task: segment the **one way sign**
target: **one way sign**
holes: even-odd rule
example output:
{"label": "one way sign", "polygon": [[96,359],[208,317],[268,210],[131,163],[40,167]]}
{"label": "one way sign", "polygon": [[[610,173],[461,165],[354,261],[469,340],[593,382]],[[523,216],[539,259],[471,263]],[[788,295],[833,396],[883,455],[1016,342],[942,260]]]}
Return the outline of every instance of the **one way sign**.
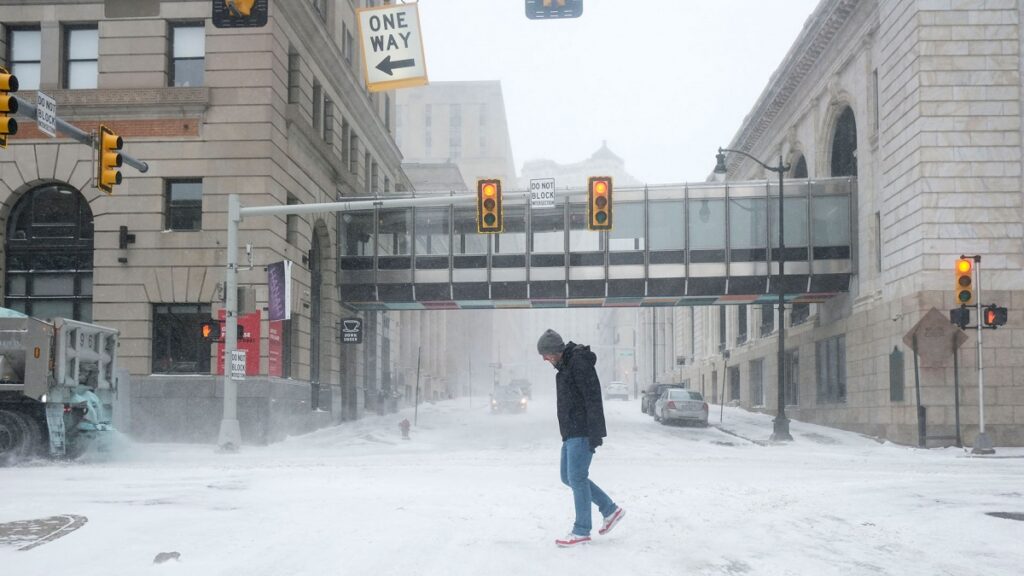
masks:
{"label": "one way sign", "polygon": [[423,85],[428,83],[423,51],[422,38],[419,27],[418,4],[410,3],[357,9],[357,13],[363,57],[363,69],[367,87],[372,92]]}

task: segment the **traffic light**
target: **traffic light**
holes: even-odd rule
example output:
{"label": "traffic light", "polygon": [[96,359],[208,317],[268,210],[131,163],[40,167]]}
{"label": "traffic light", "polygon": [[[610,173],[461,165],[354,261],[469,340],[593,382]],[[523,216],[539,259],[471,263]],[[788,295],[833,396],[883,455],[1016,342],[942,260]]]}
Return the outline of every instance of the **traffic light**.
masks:
{"label": "traffic light", "polygon": [[525,4],[526,16],[530,19],[547,19],[570,18],[577,18],[581,16],[583,9],[583,0],[525,0]]}
{"label": "traffic light", "polygon": [[588,181],[588,202],[589,210],[588,229],[593,230],[612,230],[612,192],[613,186],[611,177],[590,177]]}
{"label": "traffic light", "polygon": [[215,342],[220,340],[222,333],[220,323],[214,320],[205,321],[200,324],[200,333],[201,337],[204,342]]}
{"label": "traffic light", "polygon": [[990,304],[983,309],[983,324],[987,327],[994,328],[1005,325],[1007,321],[1007,308],[1003,307],[999,307],[994,304]]}
{"label": "traffic light", "polygon": [[268,0],[212,0],[212,16],[214,27],[222,28],[262,27],[267,24],[267,11]]}
{"label": "traffic light", "polygon": [[17,122],[11,115],[17,112],[18,108],[18,100],[10,93],[18,91],[18,82],[17,77],[9,73],[6,68],[0,67],[0,148],[7,148],[7,137],[17,133]]}
{"label": "traffic light", "polygon": [[973,279],[973,260],[965,258],[961,258],[956,261],[955,268],[955,296],[956,304],[961,305],[971,305],[975,302]]}
{"label": "traffic light", "polygon": [[122,176],[118,168],[122,167],[122,156],[119,151],[123,145],[122,138],[106,127],[101,124],[100,129],[100,137],[99,168],[97,178],[97,186],[109,195],[113,193],[113,186],[121,184]]}
{"label": "traffic light", "polygon": [[503,215],[502,204],[501,181],[497,179],[478,179],[477,225],[478,233],[501,233],[503,229]]}

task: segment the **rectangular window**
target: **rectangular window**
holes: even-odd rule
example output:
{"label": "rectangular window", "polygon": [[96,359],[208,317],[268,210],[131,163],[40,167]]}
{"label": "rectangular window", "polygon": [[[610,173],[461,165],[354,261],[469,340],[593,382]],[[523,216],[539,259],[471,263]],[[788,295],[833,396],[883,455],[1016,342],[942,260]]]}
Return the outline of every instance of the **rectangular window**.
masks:
{"label": "rectangular window", "polygon": [[354,129],[350,128],[350,132],[348,156],[348,161],[349,171],[353,174],[357,174],[358,170],[359,144],[358,137]]}
{"label": "rectangular window", "polygon": [[791,308],[790,321],[790,325],[795,326],[804,323],[810,318],[810,304],[793,304]]}
{"label": "rectangular window", "polygon": [[345,59],[351,67],[354,67],[355,60],[354,59],[354,37],[345,24],[344,26],[343,55]]}
{"label": "rectangular window", "polygon": [[377,162],[373,160],[371,171],[371,192],[376,195],[380,192],[379,183],[379,166]]}
{"label": "rectangular window", "polygon": [[165,229],[175,231],[193,231],[202,229],[202,179],[192,180],[167,180],[165,187]]}
{"label": "rectangular window", "polygon": [[880,106],[879,91],[878,70],[874,69],[872,73],[872,85],[874,100],[874,130],[877,135],[879,127]]}
{"label": "rectangular window", "polygon": [[6,59],[10,72],[18,78],[20,91],[38,90],[40,79],[41,45],[41,33],[39,28],[8,28],[7,33],[8,50]]}
{"label": "rectangular window", "polygon": [[210,304],[159,304],[153,306],[152,341],[152,372],[158,374],[167,373],[210,374],[211,346],[199,338],[200,324],[211,319]]}
{"label": "rectangular window", "polygon": [[893,350],[889,356],[890,399],[893,402],[900,402],[904,401],[904,353],[894,346]]}
{"label": "rectangular window", "polygon": [[192,87],[203,85],[205,62],[205,27],[201,24],[190,23],[171,25],[171,64],[169,68],[169,86]]}
{"label": "rectangular window", "polygon": [[391,182],[389,177],[385,175],[384,180],[384,188],[383,190],[385,194],[386,194],[390,193],[391,189]]}
{"label": "rectangular window", "polygon": [[736,340],[738,346],[739,345],[746,343],[748,339],[747,314],[747,306],[741,304],[738,308],[738,332]]}
{"label": "rectangular window", "polygon": [[324,116],[323,131],[323,138],[326,143],[333,144],[334,109],[332,100],[330,98],[325,96],[323,103]]}
{"label": "rectangular window", "polygon": [[773,305],[769,304],[761,304],[761,311],[760,336],[765,337],[769,335],[774,331],[775,325],[775,310]]}
{"label": "rectangular window", "polygon": [[840,335],[816,342],[817,390],[817,404],[825,404],[846,403],[846,381],[845,336]]}
{"label": "rectangular window", "polygon": [[384,100],[384,122],[386,131],[391,132],[391,100],[389,95],[385,93]]}
{"label": "rectangular window", "polygon": [[92,89],[97,87],[98,73],[98,28],[94,26],[77,26],[65,28],[65,38],[64,87],[68,89]]}
{"label": "rectangular window", "polygon": [[881,272],[882,268],[882,237],[880,211],[874,214],[875,242],[875,250],[876,272]]}
{"label": "rectangular window", "polygon": [[322,128],[322,111],[323,97],[321,84],[317,81],[315,79],[313,83],[312,102],[312,125],[314,129],[319,132]]}
{"label": "rectangular window", "polygon": [[[300,231],[299,228],[301,220],[299,214],[290,214],[286,216],[286,241],[293,246],[299,246]],[[287,198],[287,205],[296,205],[301,204],[297,198],[289,194]]]}
{"label": "rectangular window", "polygon": [[753,407],[765,406],[763,382],[763,367],[764,363],[763,359],[758,359],[750,362],[749,365],[750,391],[750,402]]}
{"label": "rectangular window", "polygon": [[301,78],[301,56],[296,52],[290,52],[288,58],[288,103],[294,104],[299,102],[301,94],[301,88],[300,84]]}
{"label": "rectangular window", "polygon": [[727,349],[726,341],[727,343],[726,329],[727,325],[726,306],[718,306],[719,318],[718,326],[719,330],[719,339],[718,351],[722,352]]}
{"label": "rectangular window", "polygon": [[371,156],[369,152],[365,152],[364,157],[363,171],[364,181],[364,185],[365,191],[368,195],[372,194],[373,190],[371,186]]}
{"label": "rectangular window", "polygon": [[349,159],[349,139],[350,129],[347,119],[346,121],[343,116],[342,121],[342,127],[341,144],[342,148],[341,153],[343,162],[346,166]]}

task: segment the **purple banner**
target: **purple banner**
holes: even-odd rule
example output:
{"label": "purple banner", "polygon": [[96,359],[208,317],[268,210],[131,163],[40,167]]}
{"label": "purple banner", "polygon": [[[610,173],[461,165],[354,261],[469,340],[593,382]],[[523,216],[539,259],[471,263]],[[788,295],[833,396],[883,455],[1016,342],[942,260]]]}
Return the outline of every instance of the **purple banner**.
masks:
{"label": "purple banner", "polygon": [[269,311],[269,320],[273,321],[290,319],[291,307],[291,261],[281,261],[268,265]]}

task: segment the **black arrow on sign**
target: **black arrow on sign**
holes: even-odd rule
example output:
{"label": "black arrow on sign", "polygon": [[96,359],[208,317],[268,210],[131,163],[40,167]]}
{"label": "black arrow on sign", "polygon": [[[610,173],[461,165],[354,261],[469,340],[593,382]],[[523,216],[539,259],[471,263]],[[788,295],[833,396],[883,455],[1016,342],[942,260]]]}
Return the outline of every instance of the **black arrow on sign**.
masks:
{"label": "black arrow on sign", "polygon": [[414,59],[397,60],[392,62],[390,54],[375,67],[379,70],[389,75],[393,75],[392,70],[400,68],[412,67],[416,64]]}

